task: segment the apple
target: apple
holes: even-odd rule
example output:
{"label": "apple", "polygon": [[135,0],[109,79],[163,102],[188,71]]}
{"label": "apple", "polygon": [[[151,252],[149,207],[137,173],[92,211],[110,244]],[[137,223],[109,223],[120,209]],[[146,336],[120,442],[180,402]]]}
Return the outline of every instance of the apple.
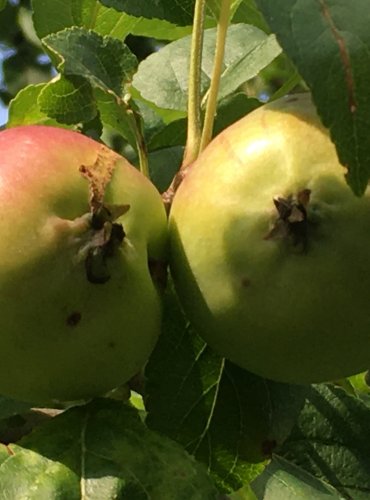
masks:
{"label": "apple", "polygon": [[159,288],[152,278],[151,270],[158,270],[167,257],[167,220],[160,194],[147,178],[120,156],[102,144],[71,130],[36,125],[11,128],[0,133],[0,192],[1,206],[0,229],[0,353],[0,394],[30,402],[49,402],[79,400],[102,394],[128,380],[140,370],[148,359],[160,332],[161,302]]}
{"label": "apple", "polygon": [[370,361],[370,191],[360,198],[354,196],[345,179],[346,169],[340,164],[327,131],[321,124],[309,96],[304,94],[291,96],[260,107],[218,135],[197,159],[177,191],[170,214],[170,267],[177,291],[188,317],[207,342],[222,355],[242,367],[263,377],[289,383],[311,383],[333,380],[366,370]]}

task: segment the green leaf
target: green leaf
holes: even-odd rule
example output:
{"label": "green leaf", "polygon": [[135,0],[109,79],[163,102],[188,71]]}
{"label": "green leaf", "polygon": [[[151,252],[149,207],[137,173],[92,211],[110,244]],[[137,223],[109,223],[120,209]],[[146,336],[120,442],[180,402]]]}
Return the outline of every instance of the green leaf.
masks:
{"label": "green leaf", "polygon": [[[207,5],[216,18],[216,19],[219,17],[222,0],[207,0]],[[230,18],[232,18],[235,12],[239,6],[243,1],[244,0],[231,0],[230,5]]]}
{"label": "green leaf", "polygon": [[97,111],[93,96],[93,92],[89,83],[84,78],[72,76],[68,77],[60,76],[59,78],[45,85],[41,91],[38,100],[39,105],[42,112],[61,123],[68,124],[73,124],[90,121],[96,116]]}
{"label": "green leaf", "polygon": [[[243,93],[237,93],[221,101],[218,108],[214,126],[214,132],[213,136],[215,136],[230,125],[261,105],[259,101],[255,99],[249,98]],[[169,124],[161,128],[151,139],[148,146],[150,150],[177,145],[185,145],[186,141],[186,135],[187,119],[180,119]]]}
{"label": "green leaf", "polygon": [[147,19],[143,17],[137,18],[126,15],[126,17],[131,20],[129,29],[132,34],[140,36],[152,37],[158,40],[175,40],[190,34],[192,30],[192,26],[178,26],[167,21],[155,19]]}
{"label": "green leaf", "polygon": [[219,102],[214,127],[213,137],[217,135],[223,130],[252,111],[260,106],[261,104],[256,98],[249,98],[245,93],[237,93],[227,97]]}
{"label": "green leaf", "polygon": [[[143,61],[134,77],[133,82],[134,87],[138,89],[144,98],[155,103],[158,107],[185,111],[187,107],[188,77],[190,46],[190,36],[169,44]],[[233,93],[241,84],[255,76],[280,53],[281,49],[273,36],[269,36],[255,27],[240,24],[234,25],[229,28],[225,51],[224,66],[220,84],[219,100]],[[201,93],[204,98],[210,84],[216,36],[216,29],[205,30],[202,66],[201,85]]]}
{"label": "green leaf", "polygon": [[0,11],[4,9],[6,7],[7,1],[8,0],[0,0]]}
{"label": "green leaf", "polygon": [[18,445],[10,445],[7,450],[9,456],[0,464],[0,489],[2,496],[13,500],[22,498],[39,499],[64,498],[70,500],[85,498],[91,500],[110,500],[114,498],[126,498],[132,500],[214,500],[218,494],[205,470],[176,443],[147,429],[141,421],[136,410],[117,401],[109,400],[97,400],[86,406],[75,407],[51,420],[20,441]]}
{"label": "green leaf", "polygon": [[263,17],[261,13],[257,8],[254,0],[243,0],[239,5],[234,14],[232,19],[232,23],[241,23],[250,24],[255,26],[268,34],[270,32],[269,28]]}
{"label": "green leaf", "polygon": [[175,146],[173,147],[169,147],[150,152],[148,155],[150,178],[154,185],[155,185],[161,194],[169,187],[174,176],[181,166],[184,152],[184,148],[180,146]]}
{"label": "green leaf", "polygon": [[92,86],[100,88],[108,92],[112,92],[119,97],[124,91],[124,84],[131,80],[137,66],[136,58],[124,43],[111,37],[103,37],[94,32],[79,28],[70,28],[44,38],[43,42],[46,48],[52,53],[59,62],[57,66],[59,71],[67,75],[80,76],[87,79]]}
{"label": "green leaf", "polygon": [[[183,27],[169,22],[165,20],[153,19],[148,19],[145,17],[135,17],[108,7],[104,6],[97,0],[67,0],[61,3],[60,0],[33,0],[33,17],[35,28],[40,39],[50,34],[55,33],[69,27],[82,27],[88,29],[92,29],[102,35],[108,35],[122,40],[130,33],[141,36],[152,37],[159,40],[172,40],[180,38],[191,33],[191,25]],[[58,15],[54,14],[58,11]]]}
{"label": "green leaf", "polygon": [[339,158],[342,164],[348,167],[348,182],[356,195],[363,195],[370,177],[370,144],[369,140],[370,122],[369,106],[370,100],[370,36],[368,11],[369,7],[368,0],[358,0],[354,2],[342,0],[255,0],[285,51],[295,64],[311,90],[320,115],[324,124],[330,131],[332,139],[336,144]]}
{"label": "green leaf", "polygon": [[136,137],[132,125],[132,112],[129,106],[118,100],[112,95],[97,88],[94,93],[96,100],[96,104],[99,111],[102,122],[117,132],[128,141],[129,144],[134,148],[136,148]]}
{"label": "green leaf", "polygon": [[0,396],[0,419],[4,419],[17,414],[24,411],[28,410],[30,408],[30,404],[8,398],[6,397]]}
{"label": "green leaf", "polygon": [[123,39],[130,31],[131,24],[136,22],[136,20],[127,15],[105,7],[97,0],[65,0],[61,3],[60,0],[32,0],[33,16],[34,25],[38,36],[41,39],[50,34],[58,32],[69,27],[82,27],[88,29],[92,29],[102,35],[108,35],[116,38]]}
{"label": "green leaf", "polygon": [[353,389],[353,391],[361,397],[362,395],[367,394],[365,395],[370,395],[369,375],[370,375],[369,371],[367,371],[352,376],[347,379]]}
{"label": "green leaf", "polygon": [[71,124],[92,122],[99,112],[100,116],[99,121],[93,124],[93,134],[99,133],[100,125],[100,120],[114,129],[127,139],[132,146],[136,148],[135,121],[134,108],[128,105],[125,94],[125,86],[131,79],[137,65],[136,58],[124,43],[111,37],[103,37],[94,32],[79,28],[71,28],[48,36],[43,39],[44,44],[59,62],[58,70],[62,72],[62,76],[46,85],[40,94],[38,101],[42,112],[62,123]]}
{"label": "green leaf", "polygon": [[217,482],[219,488],[225,491],[234,491],[257,476],[263,469],[274,448],[287,437],[303,404],[306,389],[268,381],[251,374],[226,361],[214,353],[191,329],[172,292],[167,292],[164,308],[164,323],[161,337],[146,369],[147,385],[147,396],[146,407],[148,412],[147,423],[153,429],[181,443],[186,450],[205,463]]}
{"label": "green leaf", "polygon": [[370,495],[370,408],[358,398],[348,395],[343,389],[330,385],[319,385],[311,388],[308,394],[306,404],[289,438],[282,447],[281,454],[287,459],[303,470],[335,488],[339,495],[357,500],[368,499]]}
{"label": "green leaf", "polygon": [[167,0],[158,0],[154,1],[142,0],[100,0],[102,4],[108,7],[112,7],[119,11],[122,11],[135,17],[144,17],[150,19],[163,19],[175,24],[182,26],[192,25],[193,12],[195,0],[183,0],[179,1]]}
{"label": "green leaf", "polygon": [[7,124],[7,128],[23,125],[37,124],[40,125],[61,126],[66,127],[55,120],[51,118],[41,110],[38,100],[40,94],[47,85],[43,83],[36,85],[30,85],[21,90],[13,100],[11,100],[9,107],[9,118]]}
{"label": "green leaf", "polygon": [[252,489],[259,500],[323,500],[342,500],[343,498],[334,488],[289,462],[275,455],[272,461],[263,472],[252,484]]}

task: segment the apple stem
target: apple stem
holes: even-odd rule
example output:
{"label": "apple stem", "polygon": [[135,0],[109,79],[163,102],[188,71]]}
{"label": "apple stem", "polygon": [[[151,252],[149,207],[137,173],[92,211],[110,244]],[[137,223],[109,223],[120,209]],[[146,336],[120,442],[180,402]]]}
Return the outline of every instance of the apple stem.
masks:
{"label": "apple stem", "polygon": [[168,213],[173,199],[178,188],[184,178],[201,151],[205,148],[212,138],[214,119],[216,113],[218,92],[222,69],[227,31],[229,25],[231,5],[231,0],[222,0],[218,22],[214,63],[210,88],[209,89],[203,131],[201,133],[201,110],[200,87],[202,52],[204,29],[205,5],[205,0],[197,0],[195,7],[189,76],[188,119],[188,130],[187,141],[183,161],[179,171],[175,176],[170,186],[162,196],[163,201]]}
{"label": "apple stem", "polygon": [[139,167],[140,171],[145,177],[150,178],[149,166],[148,159],[147,149],[144,137],[142,124],[142,120],[141,116],[129,103],[131,97],[128,93],[121,102],[130,118],[129,123],[135,139],[136,147],[137,152],[139,160]]}
{"label": "apple stem", "polygon": [[230,18],[231,0],[222,0],[220,9],[220,13],[218,22],[215,53],[213,69],[210,88],[209,89],[203,129],[200,146],[200,153],[208,145],[212,138],[214,121],[217,107],[217,100],[222,70],[227,32]]}
{"label": "apple stem", "polygon": [[148,178],[150,178],[149,167],[146,145],[142,135],[138,134],[137,136],[136,134],[136,141],[137,149],[139,160],[140,170],[143,175]]}
{"label": "apple stem", "polygon": [[188,115],[187,138],[184,156],[182,164],[184,166],[188,165],[196,159],[199,153],[201,134],[201,98],[200,91],[201,73],[202,53],[203,49],[204,29],[205,12],[206,0],[196,0],[194,12],[193,29],[192,33],[190,59],[188,93]]}

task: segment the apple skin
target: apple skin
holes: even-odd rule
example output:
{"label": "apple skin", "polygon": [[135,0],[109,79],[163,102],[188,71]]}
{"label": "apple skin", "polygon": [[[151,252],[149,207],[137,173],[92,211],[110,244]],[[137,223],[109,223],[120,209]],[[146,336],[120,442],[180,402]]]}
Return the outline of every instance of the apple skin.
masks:
{"label": "apple skin", "polygon": [[[126,381],[140,370],[148,359],[160,332],[161,312],[161,297],[149,271],[148,262],[164,262],[167,257],[167,219],[160,195],[150,181],[124,159],[104,146],[78,133],[63,129],[43,126],[22,126],[0,132],[0,192],[1,206],[0,229],[0,351],[2,355],[0,366],[0,394],[30,402],[49,402],[79,400],[102,394]],[[87,258],[89,246],[98,232],[91,229],[92,198],[90,180],[80,172],[82,167],[91,172],[98,163],[100,170],[105,174],[108,167],[114,172],[105,187],[104,205],[129,205],[129,209],[114,222],[123,226],[125,236],[106,261],[110,276],[104,283],[93,283],[87,276]]]}
{"label": "apple skin", "polygon": [[[370,194],[368,189],[362,198],[355,197],[345,181],[345,169],[338,161],[335,148],[318,118],[309,96],[304,94],[284,98],[255,110],[216,137],[198,158],[177,191],[170,214],[170,267],[177,291],[189,319],[211,347],[243,368],[267,378],[288,383],[310,383],[334,380],[365,370],[370,364]],[[297,194],[307,189],[311,191],[307,211],[307,248],[300,248],[285,237],[270,237],[278,214],[272,199]]]}

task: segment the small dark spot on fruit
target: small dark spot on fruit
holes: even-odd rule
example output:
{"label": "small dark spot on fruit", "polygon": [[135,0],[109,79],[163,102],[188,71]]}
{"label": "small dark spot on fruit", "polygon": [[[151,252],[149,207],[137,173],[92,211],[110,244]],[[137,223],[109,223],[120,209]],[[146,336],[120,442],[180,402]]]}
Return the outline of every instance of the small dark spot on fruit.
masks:
{"label": "small dark spot on fruit", "polygon": [[276,440],[272,439],[273,440],[267,440],[262,443],[262,454],[267,457],[271,457],[274,449],[276,448],[277,444]]}
{"label": "small dark spot on fruit", "polygon": [[67,325],[73,327],[77,325],[81,320],[81,316],[82,317],[80,312],[74,311],[67,317]]}
{"label": "small dark spot on fruit", "polygon": [[249,278],[245,277],[243,277],[241,281],[241,283],[242,287],[246,288],[250,286],[251,284],[251,282]]}
{"label": "small dark spot on fruit", "polygon": [[108,344],[109,348],[114,349],[116,347],[116,343],[112,341],[111,340]]}

